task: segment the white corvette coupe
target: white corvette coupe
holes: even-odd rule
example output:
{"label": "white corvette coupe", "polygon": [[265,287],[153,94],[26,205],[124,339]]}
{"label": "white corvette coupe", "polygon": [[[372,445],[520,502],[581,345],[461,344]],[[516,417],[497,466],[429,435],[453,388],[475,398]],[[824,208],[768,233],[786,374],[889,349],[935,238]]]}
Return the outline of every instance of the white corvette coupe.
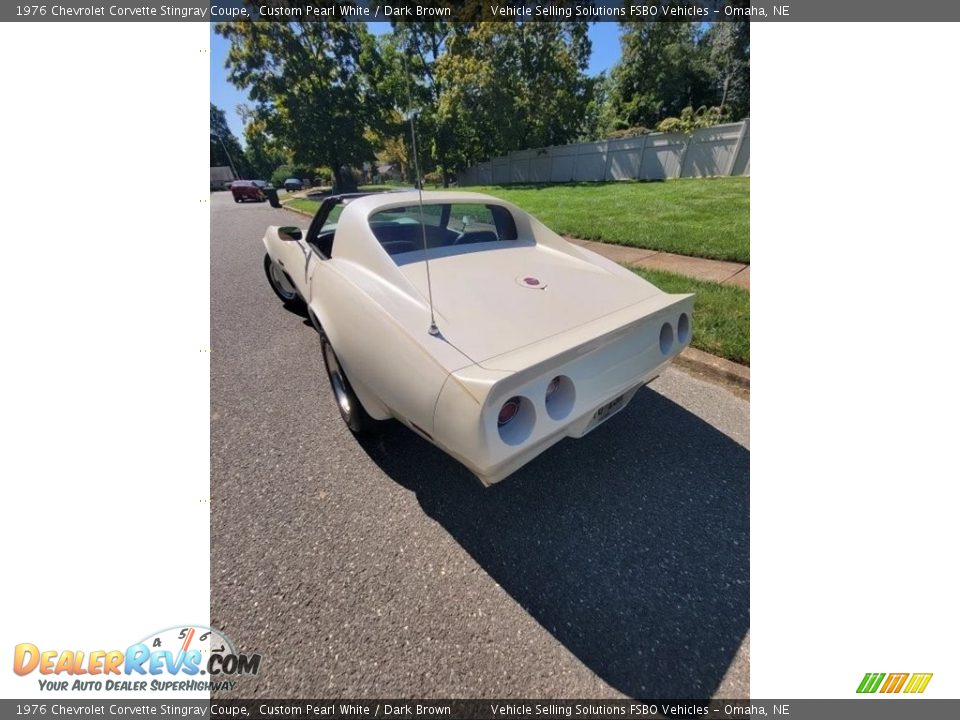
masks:
{"label": "white corvette coupe", "polygon": [[264,238],[266,278],[284,303],[303,305],[318,333],[335,400],[346,424],[356,433],[371,431],[380,420],[395,418],[466,466],[486,485],[498,482],[565,437],[581,438],[620,410],[690,342],[693,295],[667,295],[625,268],[567,241],[514,205],[486,195],[464,192],[422,192],[413,191],[327,197],[305,233],[297,227],[269,227]]}

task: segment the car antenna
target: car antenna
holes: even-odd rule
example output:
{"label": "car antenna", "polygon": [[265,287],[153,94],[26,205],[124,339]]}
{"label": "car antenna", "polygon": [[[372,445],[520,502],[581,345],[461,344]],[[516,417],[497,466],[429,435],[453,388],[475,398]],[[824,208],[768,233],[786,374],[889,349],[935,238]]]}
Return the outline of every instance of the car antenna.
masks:
{"label": "car antenna", "polygon": [[411,78],[407,69],[406,56],[404,52],[402,55],[405,73],[407,77],[407,89],[408,111],[411,134],[413,159],[418,195],[418,203],[427,280],[429,305],[430,309],[430,324],[428,331],[431,336],[439,336],[440,332],[437,326],[435,319],[426,228],[424,214],[422,191],[422,179],[420,171],[418,158],[413,106],[410,85]]}

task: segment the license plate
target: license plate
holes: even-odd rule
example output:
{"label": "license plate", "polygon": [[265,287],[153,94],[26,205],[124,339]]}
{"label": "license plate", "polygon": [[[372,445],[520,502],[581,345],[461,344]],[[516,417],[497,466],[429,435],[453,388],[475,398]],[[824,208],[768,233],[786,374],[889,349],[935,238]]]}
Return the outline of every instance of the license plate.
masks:
{"label": "license plate", "polygon": [[590,429],[594,428],[608,419],[624,407],[626,403],[626,395],[624,394],[607,403],[596,410],[590,424]]}

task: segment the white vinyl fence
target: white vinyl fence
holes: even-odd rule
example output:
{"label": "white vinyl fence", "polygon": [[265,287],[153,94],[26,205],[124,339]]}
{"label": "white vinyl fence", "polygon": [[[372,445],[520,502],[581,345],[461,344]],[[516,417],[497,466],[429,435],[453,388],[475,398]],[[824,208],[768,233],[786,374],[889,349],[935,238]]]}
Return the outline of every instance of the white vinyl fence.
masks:
{"label": "white vinyl fence", "polygon": [[750,138],[749,119],[741,122],[715,126],[698,130],[690,137],[673,133],[652,133],[643,136],[518,151],[471,167],[459,174],[459,186],[584,181],[622,180],[657,180],[681,177],[701,177],[731,175],[749,175],[749,158]]}

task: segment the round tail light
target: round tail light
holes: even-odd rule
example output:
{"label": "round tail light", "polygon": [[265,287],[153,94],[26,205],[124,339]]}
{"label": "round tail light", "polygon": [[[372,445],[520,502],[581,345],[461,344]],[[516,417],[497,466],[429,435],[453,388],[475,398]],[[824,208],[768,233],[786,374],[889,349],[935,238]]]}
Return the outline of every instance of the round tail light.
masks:
{"label": "round tail light", "polygon": [[497,421],[498,427],[502,427],[506,425],[514,419],[520,411],[521,401],[519,397],[515,396],[510,398],[504,403],[499,412]]}
{"label": "round tail light", "polygon": [[545,393],[545,407],[550,418],[557,421],[561,420],[568,416],[572,410],[575,403],[576,394],[573,382],[568,376],[560,375],[551,379],[547,386]]}
{"label": "round tail light", "polygon": [[678,319],[677,336],[680,343],[685,344],[690,340],[690,319],[686,313],[682,313]]}
{"label": "round tail light", "polygon": [[665,355],[669,354],[672,348],[674,340],[674,334],[673,329],[669,322],[664,322],[661,328],[659,339],[659,343],[662,354]]}

